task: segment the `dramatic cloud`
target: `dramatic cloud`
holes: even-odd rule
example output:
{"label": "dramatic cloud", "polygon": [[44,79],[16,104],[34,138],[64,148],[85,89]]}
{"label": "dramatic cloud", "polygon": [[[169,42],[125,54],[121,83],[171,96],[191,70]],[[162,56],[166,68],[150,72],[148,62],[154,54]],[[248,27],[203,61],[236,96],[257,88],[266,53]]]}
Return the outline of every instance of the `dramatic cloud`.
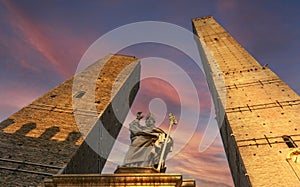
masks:
{"label": "dramatic cloud", "polygon": [[198,181],[198,185],[201,186],[201,180],[208,181],[211,183],[215,183],[222,184],[222,186],[233,186],[232,180],[229,176],[230,176],[230,172],[228,168],[228,164],[225,155],[224,157],[224,152],[222,144],[220,142],[220,137],[218,136],[214,143],[210,145],[208,149],[203,152],[199,152],[199,139],[204,135],[198,132],[197,132],[187,146],[177,155],[169,160],[167,161],[171,171],[180,171],[186,175],[190,177],[196,178]]}
{"label": "dramatic cloud", "polygon": [[6,90],[6,94],[2,95],[1,94],[0,121],[1,121],[8,117],[8,116],[12,114],[12,112],[16,111],[21,108],[25,106],[30,102],[31,102],[40,96],[40,95],[39,91],[33,89],[28,87],[15,84],[10,84],[12,85],[0,85],[0,90]]}
{"label": "dramatic cloud", "polygon": [[[0,24],[1,28],[0,33],[0,55],[2,58],[0,66],[1,70],[0,78],[1,84],[1,89],[0,102],[0,110],[6,112],[1,112],[0,120],[3,120],[11,114],[30,102],[35,98],[41,95],[74,74],[77,65],[82,55],[87,48],[89,42],[84,37],[80,38],[72,32],[72,28],[63,27],[62,23],[60,28],[54,27],[43,22],[36,21],[32,16],[28,15],[27,10],[22,9],[16,2],[4,0],[0,2],[1,15],[0,20]],[[8,106],[5,102],[9,97],[12,101]]]}
{"label": "dramatic cloud", "polygon": [[[88,46],[86,41],[75,37],[71,34],[69,29],[63,28],[54,28],[64,34],[60,34],[58,38],[51,38],[49,33],[47,36],[46,33],[52,32],[53,34],[54,29],[41,23],[36,22],[31,18],[21,9],[11,1],[2,1],[6,7],[9,11],[9,22],[11,26],[22,34],[23,40],[28,43],[27,49],[30,46],[41,54],[51,65],[57,72],[65,78],[70,77],[74,72],[76,66],[79,61],[79,57],[77,59],[78,61],[74,61],[73,55],[80,56],[80,54],[83,54],[84,50]],[[21,59],[20,64],[32,70],[38,70],[32,63],[25,62]],[[71,45],[67,46],[66,43],[74,43],[77,45]],[[48,64],[40,64],[40,66],[48,66]],[[21,53],[23,52],[20,50],[14,52]],[[64,48],[69,46],[69,49]],[[61,44],[62,41],[65,44]],[[42,59],[39,61],[43,61]]]}

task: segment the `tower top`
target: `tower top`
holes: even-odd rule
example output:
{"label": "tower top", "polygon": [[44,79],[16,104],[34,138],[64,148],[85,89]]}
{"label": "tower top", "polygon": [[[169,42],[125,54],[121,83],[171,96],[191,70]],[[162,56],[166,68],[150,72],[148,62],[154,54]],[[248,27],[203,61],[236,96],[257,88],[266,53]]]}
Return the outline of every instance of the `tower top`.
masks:
{"label": "tower top", "polygon": [[200,18],[193,18],[192,21],[205,21],[210,20],[215,18],[211,15],[207,15],[209,16],[205,16]]}

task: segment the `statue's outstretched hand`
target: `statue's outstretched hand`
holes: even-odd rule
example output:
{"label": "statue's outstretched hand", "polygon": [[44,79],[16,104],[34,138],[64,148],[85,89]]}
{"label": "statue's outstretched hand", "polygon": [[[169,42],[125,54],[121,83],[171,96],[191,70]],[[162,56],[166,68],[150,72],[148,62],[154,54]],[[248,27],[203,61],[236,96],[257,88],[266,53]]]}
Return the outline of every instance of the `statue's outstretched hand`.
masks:
{"label": "statue's outstretched hand", "polygon": [[143,112],[138,112],[137,115],[136,119],[140,120],[144,117],[142,113]]}

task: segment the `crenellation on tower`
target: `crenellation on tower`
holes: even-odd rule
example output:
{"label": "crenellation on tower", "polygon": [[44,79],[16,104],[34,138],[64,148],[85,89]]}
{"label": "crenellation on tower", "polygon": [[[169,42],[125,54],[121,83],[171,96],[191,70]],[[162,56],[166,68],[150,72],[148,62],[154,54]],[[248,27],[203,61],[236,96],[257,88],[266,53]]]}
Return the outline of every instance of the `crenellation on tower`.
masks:
{"label": "crenellation on tower", "polygon": [[[300,120],[299,112],[300,108],[300,97],[285,83],[266,65],[261,65],[220,25],[211,16],[192,20],[194,33],[200,37],[195,39],[198,45],[202,61],[217,112],[217,117],[220,127],[221,134],[234,181],[236,186],[278,186],[278,184],[285,186],[294,186],[300,182],[299,176],[300,168],[300,163],[296,159],[300,153],[297,147],[300,142],[300,136],[298,128]],[[221,114],[224,109],[225,119]]]}

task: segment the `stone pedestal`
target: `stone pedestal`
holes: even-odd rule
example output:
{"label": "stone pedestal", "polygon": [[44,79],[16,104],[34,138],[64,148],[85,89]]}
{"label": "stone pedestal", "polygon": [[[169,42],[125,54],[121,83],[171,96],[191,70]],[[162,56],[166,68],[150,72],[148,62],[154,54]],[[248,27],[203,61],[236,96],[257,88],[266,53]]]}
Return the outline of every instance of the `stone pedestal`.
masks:
{"label": "stone pedestal", "polygon": [[138,167],[134,168],[119,167],[115,172],[115,174],[71,174],[53,175],[52,179],[48,179],[44,181],[44,186],[47,187],[91,187],[89,186],[98,187],[107,187],[112,186],[125,187],[141,187],[139,186],[148,187],[154,186],[175,187],[195,187],[195,179],[183,179],[181,174],[171,173],[170,174],[164,173],[160,173],[155,169],[151,167],[139,168]]}
{"label": "stone pedestal", "polygon": [[194,187],[196,182],[192,179],[183,180],[181,174],[176,174],[154,173],[148,173],[146,174],[87,174],[73,174],[53,175],[52,179],[48,179],[44,181],[44,186],[47,187],[91,187],[89,186],[98,187],[107,187],[112,186],[125,187],[137,187],[141,186],[146,187],[154,186],[177,187]]}

